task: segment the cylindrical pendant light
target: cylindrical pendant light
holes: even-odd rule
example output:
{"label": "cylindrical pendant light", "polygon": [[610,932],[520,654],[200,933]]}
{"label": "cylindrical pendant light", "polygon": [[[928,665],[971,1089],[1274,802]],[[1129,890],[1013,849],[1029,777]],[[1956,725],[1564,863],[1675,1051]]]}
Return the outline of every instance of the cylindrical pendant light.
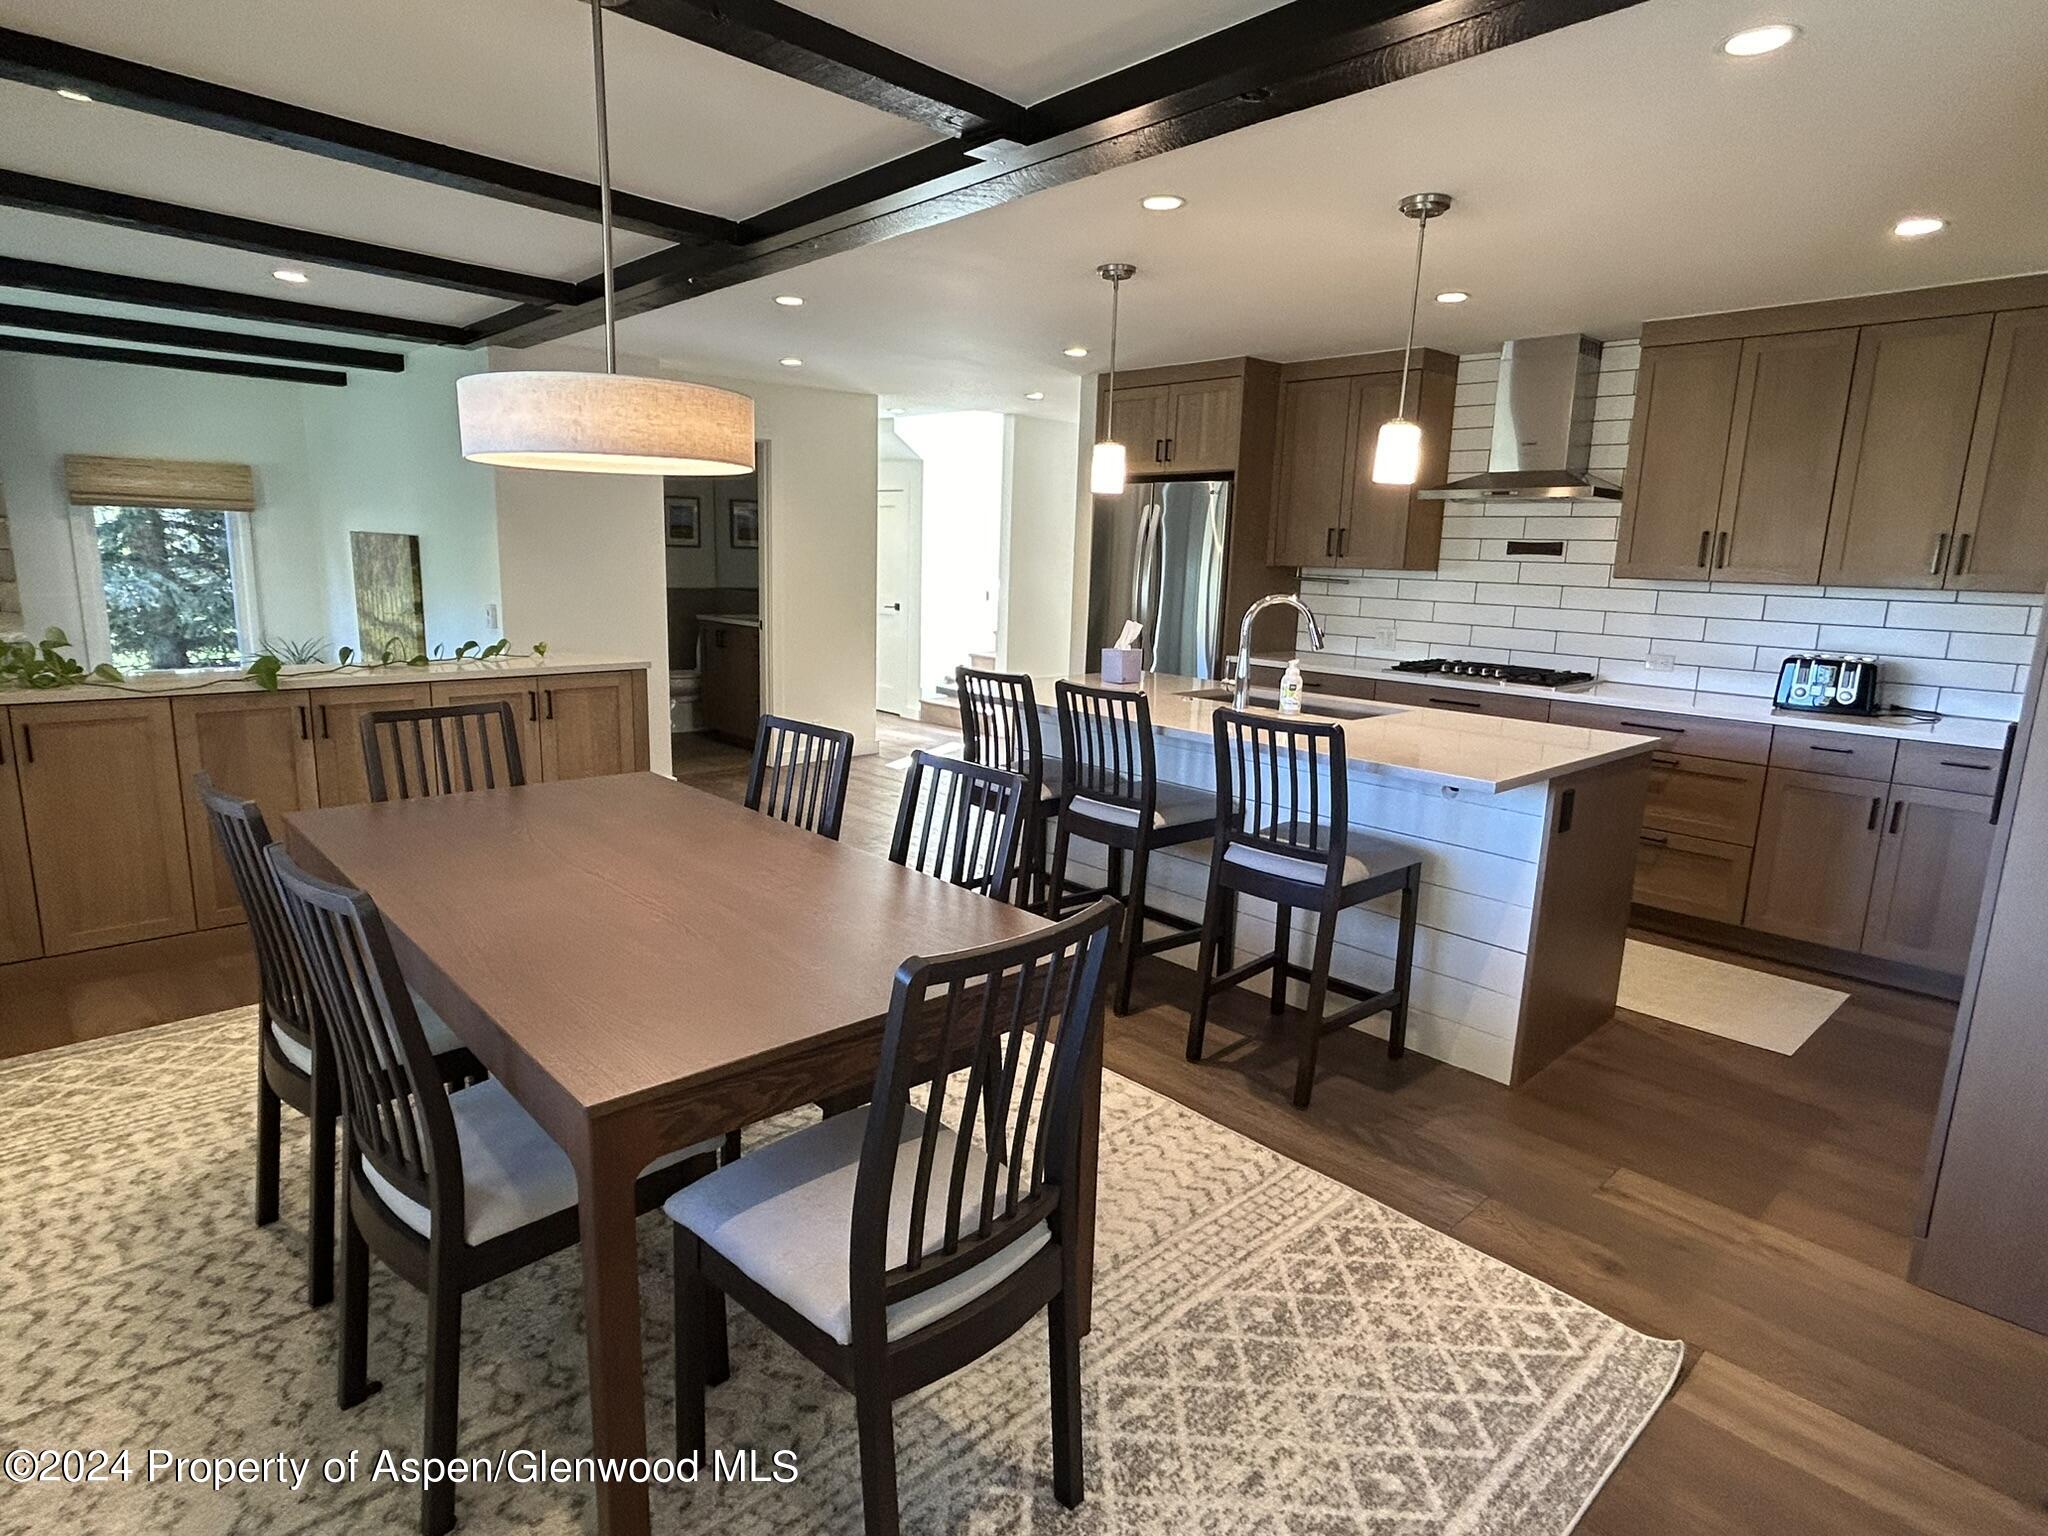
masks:
{"label": "cylindrical pendant light", "polygon": [[1115,385],[1120,314],[1120,284],[1135,275],[1136,267],[1128,263],[1112,262],[1098,266],[1098,275],[1110,282],[1112,289],[1112,324],[1109,355],[1107,401],[1104,427],[1092,450],[1090,482],[1093,493],[1103,495],[1121,495],[1127,482],[1127,458],[1124,446],[1114,438]]}
{"label": "cylindrical pendant light", "polygon": [[590,0],[598,157],[606,371],[516,371],[479,373],[456,381],[462,454],[473,461],[506,467],[618,474],[714,476],[746,474],[755,468],[753,400],[740,393],[686,381],[618,375],[612,209],[602,18],[605,0]]}
{"label": "cylindrical pendant light", "polygon": [[1428,220],[1447,211],[1453,202],[1449,194],[1424,193],[1405,196],[1397,206],[1402,214],[1418,221],[1418,239],[1410,317],[1403,356],[1400,403],[1396,418],[1381,425],[1376,440],[1371,476],[1375,483],[1391,485],[1414,485],[1419,477],[1423,437],[1419,424],[1406,417],[1406,399],[1421,287],[1424,242]]}

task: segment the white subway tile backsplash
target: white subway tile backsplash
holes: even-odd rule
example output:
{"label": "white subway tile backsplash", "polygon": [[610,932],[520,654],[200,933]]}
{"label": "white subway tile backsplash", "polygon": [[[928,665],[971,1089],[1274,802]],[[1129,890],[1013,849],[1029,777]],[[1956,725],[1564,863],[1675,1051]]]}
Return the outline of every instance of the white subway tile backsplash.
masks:
{"label": "white subway tile backsplash", "polygon": [[1559,589],[1510,583],[1478,582],[1475,586],[1475,597],[1478,602],[1536,608],[1556,608],[1559,601]]}
{"label": "white subway tile backsplash", "polygon": [[1604,635],[1572,635],[1568,642],[1574,650],[1597,657],[1639,661],[1647,658],[1653,643],[1648,637]]}
{"label": "white subway tile backsplash", "polygon": [[1613,539],[1571,539],[1566,544],[1566,557],[1570,562],[1597,564],[1604,569],[1611,569],[1616,559],[1617,544]]}
{"label": "white subway tile backsplash", "polygon": [[1870,599],[1841,599],[1805,596],[1775,595],[1766,598],[1764,619],[1781,621],[1857,625],[1883,625],[1887,622],[1885,601]]}
{"label": "white subway tile backsplash", "polygon": [[2018,718],[2021,696],[2016,692],[1981,692],[1957,688],[1941,688],[1936,706],[1944,714],[1973,718],[1997,720],[2014,720]]}
{"label": "white subway tile backsplash", "polygon": [[1435,601],[1470,602],[1474,600],[1474,586],[1470,581],[1442,580],[1427,578],[1403,578],[1400,583],[1400,594],[1403,599]]}
{"label": "white subway tile backsplash", "polygon": [[1653,648],[1660,653],[1668,655],[1681,664],[1732,670],[1754,669],[1757,658],[1756,647],[1709,642],[1677,641],[1654,642]]}
{"label": "white subway tile backsplash", "polygon": [[1711,619],[1738,620],[1758,620],[1762,618],[1765,599],[1760,595],[1744,595],[1721,592],[1680,591],[1662,590],[1658,592],[1655,611],[1661,614],[1688,615]]}
{"label": "white subway tile backsplash", "polygon": [[1730,643],[1750,643],[1762,648],[1777,648],[1785,650],[1812,650],[1818,647],[1819,625],[1810,623],[1709,619],[1706,626],[1706,640]]}
{"label": "white subway tile backsplash", "polygon": [[1610,579],[1610,567],[1597,565],[1579,565],[1555,562],[1548,563],[1525,561],[1522,566],[1522,579],[1526,581],[1581,587],[1605,587]]}
{"label": "white subway tile backsplash", "polygon": [[1988,634],[1964,632],[1950,635],[1947,655],[1950,659],[2004,662],[2027,665],[2031,660],[2034,643],[2033,638],[2023,635]]}
{"label": "white subway tile backsplash", "polygon": [[1945,631],[1822,625],[1819,630],[1818,645],[1821,650],[1856,654],[1941,658],[1949,655],[1951,636]]}
{"label": "white subway tile backsplash", "polygon": [[1611,613],[1606,616],[1605,629],[1608,634],[1697,641],[1705,638],[1706,619],[1696,617],[1658,613],[1654,614]]}
{"label": "white subway tile backsplash", "polygon": [[1599,676],[1603,682],[1627,683],[1650,687],[1697,691],[1697,669],[1689,666],[1653,668],[1637,662],[1615,659],[1602,659],[1599,668]]}
{"label": "white subway tile backsplash", "polygon": [[1434,618],[1439,622],[1462,623],[1478,625],[1513,625],[1516,620],[1515,610],[1511,606],[1473,603],[1440,602],[1435,605]]}
{"label": "white subway tile backsplash", "polygon": [[1517,609],[1517,623],[1527,629],[1550,629],[1571,633],[1601,633],[1605,631],[1605,620],[1609,615],[1601,611],[1560,608],[1555,610],[1529,609]]}
{"label": "white subway tile backsplash", "polygon": [[1769,670],[1731,669],[1703,666],[1698,670],[1698,689],[1704,693],[1727,694],[1748,697],[1770,697],[1774,692],[1778,662],[1774,659],[1768,663]]}
{"label": "white subway tile backsplash", "polygon": [[1892,600],[1888,616],[1881,622],[1888,627],[1935,628],[1990,633],[2021,634],[2026,633],[2029,609],[2018,606],[1955,604],[1940,606],[1917,600],[1907,601]]}
{"label": "white subway tile backsplash", "polygon": [[1438,574],[1442,577],[1472,581],[1503,582],[1516,582],[1522,569],[1517,561],[1473,560],[1449,560],[1440,562]]}
{"label": "white subway tile backsplash", "polygon": [[[1471,633],[1472,644],[1475,649],[1473,654],[1477,659],[1477,648],[1490,648],[1500,653],[1499,659],[1504,661],[1516,647],[1529,647],[1544,636],[1535,633],[1509,628],[1474,624]],[[1488,657],[1479,659],[1495,659]]]}
{"label": "white subway tile backsplash", "polygon": [[2016,670],[2011,664],[1940,660],[1906,657],[1889,659],[1883,671],[1887,680],[1898,683],[1981,691],[2009,691],[2015,687]]}
{"label": "white subway tile backsplash", "polygon": [[1646,588],[1612,587],[1606,588],[1563,591],[1559,603],[1563,608],[1621,612],[1650,613],[1656,611],[1659,595],[1657,591]]}

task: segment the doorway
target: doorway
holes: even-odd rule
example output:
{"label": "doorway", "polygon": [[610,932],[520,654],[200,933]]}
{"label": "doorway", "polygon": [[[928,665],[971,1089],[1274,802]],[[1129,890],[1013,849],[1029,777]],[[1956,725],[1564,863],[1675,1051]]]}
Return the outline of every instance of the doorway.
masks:
{"label": "doorway", "polygon": [[920,692],[918,684],[921,638],[924,463],[898,434],[892,421],[883,419],[878,432],[877,527],[876,709],[908,719],[918,719]]}
{"label": "doorway", "polygon": [[671,722],[678,757],[703,754],[713,741],[750,750],[764,698],[764,660],[762,652],[762,557],[767,443],[756,443],[756,472],[733,477],[667,477],[663,484],[668,613]]}

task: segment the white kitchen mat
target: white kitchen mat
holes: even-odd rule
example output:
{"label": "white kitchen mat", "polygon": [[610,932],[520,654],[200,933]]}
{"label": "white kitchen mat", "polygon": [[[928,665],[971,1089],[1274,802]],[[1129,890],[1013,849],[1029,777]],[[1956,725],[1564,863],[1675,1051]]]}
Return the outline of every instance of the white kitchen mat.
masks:
{"label": "white kitchen mat", "polygon": [[1849,994],[1632,938],[1626,942],[1618,1001],[1618,1007],[1786,1055],[1793,1055],[1847,998]]}

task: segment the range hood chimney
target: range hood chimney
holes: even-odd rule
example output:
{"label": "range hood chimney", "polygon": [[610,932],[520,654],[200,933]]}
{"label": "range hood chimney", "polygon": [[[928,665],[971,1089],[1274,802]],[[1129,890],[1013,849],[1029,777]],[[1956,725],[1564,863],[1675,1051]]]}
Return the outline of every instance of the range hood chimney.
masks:
{"label": "range hood chimney", "polygon": [[1503,348],[1497,386],[1489,471],[1417,493],[1421,498],[1448,501],[1482,501],[1515,499],[1618,500],[1620,487],[1587,474],[1602,344],[1584,335],[1566,334],[1508,341]]}

